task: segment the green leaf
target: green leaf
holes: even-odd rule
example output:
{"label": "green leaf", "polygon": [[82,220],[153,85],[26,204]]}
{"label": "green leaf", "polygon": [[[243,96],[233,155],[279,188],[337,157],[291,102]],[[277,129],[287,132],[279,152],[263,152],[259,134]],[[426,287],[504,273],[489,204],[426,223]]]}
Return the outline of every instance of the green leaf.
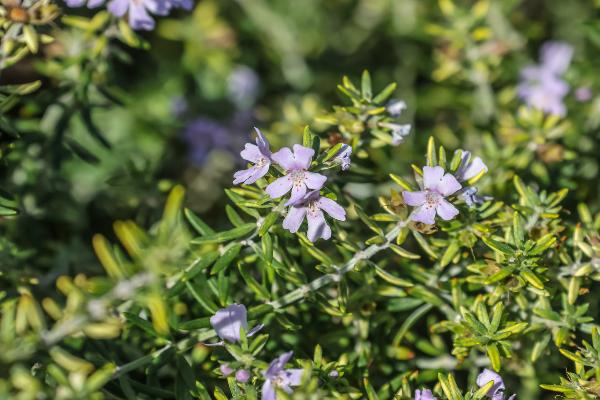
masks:
{"label": "green leaf", "polygon": [[242,244],[236,243],[227,249],[217,260],[213,266],[211,270],[211,275],[215,275],[222,271],[226,269],[239,254],[242,248]]}
{"label": "green leaf", "polygon": [[385,102],[393,93],[396,89],[398,85],[394,82],[389,84],[378,94],[373,98],[373,103],[379,104]]}
{"label": "green leaf", "polygon": [[497,346],[495,343],[491,343],[486,346],[486,350],[488,357],[489,358],[493,369],[497,372],[499,372],[501,368],[501,361],[500,354],[498,350]]}
{"label": "green leaf", "polygon": [[370,101],[372,98],[372,89],[371,78],[369,72],[365,69],[362,74],[361,85],[361,91],[362,95],[366,100]]}
{"label": "green leaf", "polygon": [[514,254],[514,250],[507,244],[498,241],[484,236],[481,238],[484,243],[493,250],[500,252],[507,255],[511,255]]}
{"label": "green leaf", "polygon": [[387,272],[381,268],[376,264],[373,263],[377,275],[389,283],[396,286],[403,287],[411,287],[415,285],[411,282],[406,280],[395,276]]}
{"label": "green leaf", "polygon": [[236,239],[246,235],[256,229],[256,223],[248,223],[238,227],[234,228],[230,230],[216,233],[193,239],[190,243],[193,244],[203,244],[218,243],[222,243]]}
{"label": "green leaf", "polygon": [[188,208],[184,208],[184,215],[190,224],[200,235],[205,236],[214,235],[215,231],[211,228]]}

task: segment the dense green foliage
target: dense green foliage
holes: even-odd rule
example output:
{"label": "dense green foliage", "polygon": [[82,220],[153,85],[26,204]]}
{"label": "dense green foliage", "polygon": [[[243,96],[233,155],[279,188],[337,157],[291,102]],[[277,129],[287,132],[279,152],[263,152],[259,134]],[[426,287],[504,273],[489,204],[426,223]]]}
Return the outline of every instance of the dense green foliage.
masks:
{"label": "dense green foliage", "polygon": [[[0,291],[0,399],[252,399],[264,397],[268,364],[285,352],[295,351],[286,367],[303,370],[301,382],[288,394],[277,380],[277,399],[415,399],[417,389],[430,388],[438,400],[485,399],[492,384],[478,385],[477,377],[484,368],[499,372],[509,393],[522,400],[561,398],[585,400],[600,398],[600,189],[600,2],[587,0],[481,0],[477,1],[427,0],[238,0],[196,0],[192,10],[173,9],[168,16],[156,16],[155,30],[139,32],[105,8],[70,7],[57,0],[1,0],[0,5]],[[289,196],[270,196],[268,187],[290,171],[274,161],[262,178],[251,184],[232,185],[234,172],[248,167],[238,154],[256,138],[255,125],[267,137],[272,152],[298,144],[315,153],[306,169],[328,178],[317,194],[344,207],[343,218],[324,213],[332,238],[314,240],[306,223],[292,233],[284,220],[298,204],[285,204]],[[459,214],[447,219],[438,208],[434,225],[417,220],[408,192],[427,191],[427,175],[435,166],[456,177],[463,188],[426,201],[449,201]],[[537,55],[548,41],[563,41],[574,52],[558,75],[537,71],[534,81],[550,86],[537,108],[523,91],[527,66],[545,63]],[[250,321],[237,337],[219,346],[212,315],[233,304],[244,304]],[[464,168],[478,157],[488,166],[465,178]],[[339,154],[351,145],[350,166],[346,171]],[[477,188],[473,198],[463,194],[467,188]],[[246,330],[263,323],[258,333]],[[548,112],[544,105],[565,111]]]}

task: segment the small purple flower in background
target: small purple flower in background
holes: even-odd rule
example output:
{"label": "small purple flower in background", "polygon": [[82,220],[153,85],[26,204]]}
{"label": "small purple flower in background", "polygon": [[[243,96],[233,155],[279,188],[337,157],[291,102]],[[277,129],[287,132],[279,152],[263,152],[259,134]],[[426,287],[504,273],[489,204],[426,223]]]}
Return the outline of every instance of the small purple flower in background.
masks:
{"label": "small purple flower in background", "polygon": [[222,376],[228,376],[232,374],[233,373],[233,369],[228,365],[230,364],[223,363],[225,364],[221,364],[219,368],[221,373],[224,375]]}
{"label": "small purple flower in background", "polygon": [[202,165],[205,161],[212,149],[219,148],[221,149],[228,148],[231,142],[231,132],[227,127],[214,120],[207,118],[201,117],[194,120],[186,126],[182,133],[183,140],[188,144],[191,150],[190,155],[192,163],[196,165]]}
{"label": "small purple flower in background", "polygon": [[323,211],[333,218],[344,222],[346,218],[346,213],[343,207],[342,207],[333,200],[325,197],[321,197],[317,189],[307,194],[303,200],[296,203],[290,207],[282,225],[284,229],[286,229],[293,233],[297,232],[306,216],[308,223],[307,237],[311,242],[315,242],[319,237],[328,240],[331,236],[331,230],[325,219]]}
{"label": "small purple flower in background", "polygon": [[170,105],[171,113],[178,118],[183,116],[189,109],[189,107],[185,97],[181,96],[177,96],[173,98],[172,97]]}
{"label": "small purple flower in background", "polygon": [[268,173],[271,163],[272,156],[269,143],[259,129],[255,128],[257,134],[256,145],[248,143],[245,146],[244,150],[242,150],[240,154],[242,158],[254,164],[253,166],[245,170],[237,171],[234,175],[234,179],[233,184],[236,185],[241,183],[250,184],[254,183]]}
{"label": "small purple flower in background", "polygon": [[327,179],[324,175],[308,171],[314,154],[314,150],[297,144],[293,146],[293,152],[287,147],[283,148],[272,155],[272,160],[285,169],[286,175],[277,179],[266,187],[266,192],[273,199],[281,197],[291,190],[291,196],[286,205],[294,204],[305,197],[307,189],[320,190]]}
{"label": "small purple flower in background", "polygon": [[479,156],[471,157],[471,152],[464,150],[456,150],[462,152],[461,157],[461,162],[457,170],[454,175],[460,181],[466,181],[479,175],[482,171],[487,173],[488,168]]}
{"label": "small purple flower in background", "polygon": [[[505,400],[504,389],[505,391],[505,386],[503,380],[500,375],[495,372],[488,369],[484,369],[477,378],[476,382],[479,387],[485,386],[488,382],[493,381],[493,386],[489,390],[486,395],[489,398],[493,400]],[[516,394],[512,394],[507,400],[513,400],[516,398]]]}
{"label": "small purple flower in background", "polygon": [[393,117],[399,117],[402,113],[403,111],[407,109],[407,104],[403,101],[401,100],[391,99],[386,106],[386,108],[387,112]]}
{"label": "small purple flower in background", "polygon": [[238,370],[235,375],[236,380],[241,383],[243,383],[247,382],[250,378],[250,372],[246,370],[242,369],[243,370]]}
{"label": "small purple flower in background", "polygon": [[405,138],[410,134],[411,128],[411,124],[403,124],[383,122],[378,125],[391,130],[392,137],[391,142],[393,146],[397,146],[404,142]]}
{"label": "small purple flower in background", "polygon": [[452,220],[459,212],[452,204],[444,199],[461,189],[461,185],[452,174],[448,173],[444,174],[444,169],[438,166],[434,167],[425,166],[423,169],[423,190],[415,192],[404,191],[403,196],[405,203],[418,208],[412,212],[410,219],[414,221],[422,222],[426,224],[434,224],[436,214],[440,216],[443,220]]}
{"label": "small purple flower in background", "polygon": [[242,65],[235,68],[229,76],[227,81],[228,97],[237,107],[242,109],[250,107],[255,103],[260,86],[260,79],[254,70],[246,66]]}
{"label": "small purple flower in background", "polygon": [[[155,22],[150,13],[155,15],[164,16],[168,14],[172,8],[182,8],[189,11],[193,6],[193,0],[110,0],[107,6],[108,11],[118,17],[122,17],[127,13],[129,24],[134,30],[152,30],[155,26]],[[68,7],[79,7],[87,4],[88,8],[94,8],[103,4],[105,0],[65,0]]]}
{"label": "small purple flower in background", "polygon": [[476,187],[470,186],[460,191],[459,197],[470,207],[474,207],[474,206],[483,204],[484,202],[494,199],[490,196],[480,196],[477,194],[478,190]]}
{"label": "small purple flower in background", "polygon": [[541,110],[547,113],[562,116],[566,115],[566,109],[563,100],[569,89],[569,85],[561,79],[561,75],[566,71],[571,61],[573,53],[573,49],[569,44],[561,42],[547,42],[542,48],[540,54],[541,63],[538,65],[525,67],[521,72],[521,82],[517,88],[518,96],[530,106]]}
{"label": "small purple flower in background", "polygon": [[[488,168],[479,156],[472,157],[470,152],[465,150],[456,150],[461,152],[461,162],[455,174],[455,176],[459,182],[463,182],[478,176],[483,172],[487,172]],[[483,204],[485,201],[493,199],[488,196],[478,196],[477,194],[478,188],[471,186],[466,186],[459,192],[458,196],[462,198],[469,207]]]}
{"label": "small purple flower in background", "polygon": [[437,400],[437,399],[429,389],[423,389],[421,390],[417,389],[415,393],[415,395],[414,400]]}
{"label": "small purple flower in background", "polygon": [[285,369],[285,364],[289,361],[294,352],[290,351],[281,355],[281,356],[271,362],[268,368],[263,374],[265,378],[265,382],[262,388],[262,400],[276,400],[276,389],[277,387],[288,393],[293,393],[292,386],[297,386],[300,384],[303,371],[302,369]]}
{"label": "small purple flower in background", "polygon": [[103,4],[105,0],[65,0],[65,4],[66,3],[68,7],[80,7],[86,4],[89,9],[98,7]]}
{"label": "small purple flower in background", "polygon": [[563,74],[569,68],[573,54],[573,47],[568,43],[556,41],[552,41],[550,42],[546,42],[542,47],[540,53],[541,64],[545,70],[558,75]]}
{"label": "small purple flower in background", "polygon": [[114,15],[118,17],[122,17],[127,13],[129,24],[133,30],[153,30],[155,26],[155,21],[150,15],[150,13],[161,16],[169,15],[171,4],[164,0],[112,0],[107,4],[107,9]]}
{"label": "small purple flower in background", "polygon": [[[218,310],[213,317],[210,318],[211,325],[221,339],[231,343],[235,343],[241,341],[240,332],[241,328],[247,331],[247,311],[244,305],[233,304],[223,309]],[[247,337],[250,337],[262,329],[263,325],[259,324],[247,332]],[[215,344],[218,345],[222,344],[222,342]]]}
{"label": "small purple flower in background", "polygon": [[580,87],[575,90],[575,99],[580,102],[586,102],[592,99],[593,94],[592,90],[588,87]]}
{"label": "small purple flower in background", "polygon": [[191,10],[193,7],[193,0],[169,0],[171,4],[174,8],[179,8],[183,9],[187,11]]}
{"label": "small purple flower in background", "polygon": [[349,169],[351,164],[351,159],[350,157],[352,153],[352,149],[351,145],[343,144],[340,150],[335,157],[334,160],[340,164],[342,170],[345,171]]}

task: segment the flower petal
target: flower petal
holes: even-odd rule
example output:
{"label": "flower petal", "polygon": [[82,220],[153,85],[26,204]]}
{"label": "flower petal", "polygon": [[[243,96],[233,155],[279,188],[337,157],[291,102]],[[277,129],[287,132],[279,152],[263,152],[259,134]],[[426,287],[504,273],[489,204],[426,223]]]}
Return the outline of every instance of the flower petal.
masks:
{"label": "flower petal", "polygon": [[487,396],[490,397],[495,396],[499,392],[504,392],[505,386],[503,380],[500,375],[493,371],[488,369],[484,369],[477,378],[476,382],[479,387],[485,386],[488,382],[493,381],[494,383],[493,385],[487,393]]}
{"label": "flower petal", "polygon": [[292,186],[292,181],[288,176],[284,176],[277,179],[266,187],[265,192],[272,198],[278,198],[284,195],[291,190]]}
{"label": "flower petal", "polygon": [[450,203],[444,199],[440,199],[437,204],[436,210],[438,215],[443,219],[447,221],[452,219],[459,214],[459,210]]}
{"label": "flower petal", "polygon": [[273,379],[277,378],[280,373],[284,370],[285,364],[289,361],[293,354],[293,350],[288,352],[284,353],[277,358],[273,360],[270,364],[268,368],[264,373],[265,379]]}
{"label": "flower petal", "polygon": [[283,228],[288,230],[292,233],[297,232],[301,225],[304,219],[306,211],[306,207],[302,206],[298,207],[293,206],[288,209],[288,212],[282,224]]}
{"label": "flower petal", "polygon": [[148,12],[145,7],[144,3],[140,3],[132,1],[129,7],[129,24],[133,30],[150,30],[154,29],[155,23],[153,19]]}
{"label": "flower petal", "polygon": [[434,167],[425,166],[423,169],[423,184],[425,189],[436,190],[444,174],[444,169],[439,166]]}
{"label": "flower petal", "polygon": [[273,384],[270,379],[267,379],[263,385],[262,387],[262,391],[261,400],[276,400],[276,393]]}
{"label": "flower petal", "polygon": [[272,154],[272,160],[274,161],[283,168],[288,171],[295,169],[295,160],[294,156],[292,152],[289,148],[285,147]]}
{"label": "flower petal", "polygon": [[286,369],[280,374],[280,378],[283,385],[290,386],[296,386],[300,385],[303,372],[303,369]]}
{"label": "flower petal", "polygon": [[410,219],[414,221],[420,222],[431,225],[435,223],[435,218],[436,212],[435,208],[427,205],[423,205],[414,210],[410,215]]}
{"label": "flower petal", "polygon": [[420,206],[426,202],[426,192],[424,191],[411,192],[407,191],[403,191],[402,193],[404,200],[404,201],[407,205],[414,206]]}
{"label": "flower petal", "polygon": [[214,316],[210,318],[211,325],[221,339],[234,343],[240,341],[240,330],[242,327],[247,330],[247,314],[246,307],[243,305],[234,304],[223,309],[217,311]]}
{"label": "flower petal", "polygon": [[269,142],[259,129],[255,127],[256,132],[257,134],[256,143],[261,153],[266,156],[270,156],[271,155]]}
{"label": "flower petal", "polygon": [[296,144],[293,146],[294,156],[297,168],[305,169],[309,169],[313,157],[315,152],[313,149]]}
{"label": "flower petal", "polygon": [[428,389],[424,389],[420,390],[416,389],[415,396],[414,400],[437,400],[433,395],[433,393]]}
{"label": "flower petal", "polygon": [[234,180],[232,184],[237,185],[244,182],[250,178],[253,174],[253,172],[254,174],[253,167],[247,169],[238,171],[234,173]]}
{"label": "flower petal", "polygon": [[345,209],[333,200],[325,197],[321,197],[317,202],[318,207],[329,215],[333,218],[342,221],[346,221],[346,213]]}
{"label": "flower petal", "polygon": [[286,206],[291,205],[297,204],[303,200],[307,192],[307,188],[305,184],[302,184],[298,185],[294,185],[293,184],[290,198],[285,204]]}
{"label": "flower petal", "polygon": [[331,229],[327,224],[323,212],[319,210],[315,212],[308,212],[307,215],[308,226],[307,237],[311,242],[315,242],[318,238],[322,238],[328,240],[331,236]]}
{"label": "flower petal", "polygon": [[244,148],[245,149],[240,152],[241,157],[245,160],[255,163],[257,163],[260,158],[263,157],[262,153],[260,152],[259,147],[253,144],[249,143],[247,143]]}
{"label": "flower petal", "polygon": [[446,173],[442,178],[439,184],[438,183],[437,191],[445,197],[451,195],[461,189],[462,185],[458,181],[452,174]]}
{"label": "flower petal", "polygon": [[109,12],[118,17],[121,17],[125,15],[129,7],[129,0],[112,0],[108,3],[107,8]]}
{"label": "flower petal", "polygon": [[245,184],[251,184],[255,182],[259,179],[261,178],[268,173],[270,165],[270,163],[268,163],[261,166],[255,165],[249,169],[253,172],[252,173],[245,182]]}
{"label": "flower petal", "polygon": [[305,182],[306,186],[310,189],[316,190],[322,188],[327,179],[327,177],[323,175],[316,173],[307,171],[306,173],[305,171]]}

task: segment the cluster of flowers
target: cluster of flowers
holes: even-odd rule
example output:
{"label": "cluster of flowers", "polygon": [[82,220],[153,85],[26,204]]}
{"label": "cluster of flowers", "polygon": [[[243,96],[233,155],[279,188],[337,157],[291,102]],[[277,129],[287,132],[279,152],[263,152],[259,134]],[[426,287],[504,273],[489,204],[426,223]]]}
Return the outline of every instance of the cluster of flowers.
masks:
{"label": "cluster of flowers", "polygon": [[[193,0],[109,0],[107,7],[108,11],[118,17],[122,17],[127,13],[129,24],[134,30],[153,30],[155,26],[155,22],[150,14],[161,16],[167,16],[173,8],[181,8],[189,11],[193,6]],[[69,7],[80,7],[86,4],[88,8],[95,8],[104,4],[105,0],[64,0]]]}
{"label": "cluster of flowers", "polygon": [[436,215],[447,221],[456,217],[459,213],[458,209],[445,198],[455,195],[463,199],[468,206],[472,206],[483,203],[488,198],[477,196],[477,188],[471,186],[463,187],[461,183],[477,177],[487,171],[487,167],[479,157],[471,157],[470,152],[463,150],[456,150],[461,152],[461,162],[454,175],[445,172],[443,168],[439,166],[431,167],[427,166],[423,167],[423,176],[420,184],[422,191],[404,191],[403,196],[405,203],[416,208],[410,215],[411,220],[428,224],[434,224]]}
{"label": "cluster of flowers", "polygon": [[[264,380],[261,399],[264,400],[276,400],[276,388],[279,388],[288,393],[292,393],[292,387],[300,385],[303,370],[298,368],[286,369],[285,366],[289,361],[293,355],[292,351],[283,354],[271,362],[266,370],[262,372]],[[241,339],[241,330],[246,331],[248,327],[247,318],[247,311],[244,305],[233,304],[223,309],[218,310],[213,317],[210,318],[210,322],[213,328],[222,341],[208,346],[216,346],[223,345],[225,341],[231,343],[239,343]],[[238,382],[245,383],[250,379],[251,373],[245,369],[238,369],[235,373],[235,377]],[[220,366],[221,373],[225,376],[231,375],[235,370],[229,364],[225,363]],[[252,336],[262,329],[263,325],[258,325],[248,331],[247,338]]]}
{"label": "cluster of flowers", "polygon": [[[484,369],[477,378],[476,382],[479,387],[482,387],[486,385],[490,382],[494,382],[486,394],[489,399],[496,400],[516,400],[516,393],[506,398],[504,393],[505,387],[503,380],[500,375],[493,371],[486,369]],[[438,400],[429,389],[416,390],[414,400]]]}
{"label": "cluster of flowers", "polygon": [[521,71],[521,82],[517,88],[518,96],[529,106],[543,111],[547,113],[562,116],[566,115],[566,108],[563,102],[563,99],[569,91],[569,85],[560,78],[568,68],[570,64],[573,54],[573,49],[569,44],[562,42],[549,42],[544,44],[540,52],[540,64],[526,67]]}
{"label": "cluster of flowers", "polygon": [[[320,238],[327,240],[331,237],[331,230],[325,219],[323,211],[333,218],[345,222],[346,214],[344,209],[333,200],[319,195],[328,177],[321,174],[309,171],[315,151],[311,149],[297,144],[293,145],[293,151],[287,146],[272,154],[269,143],[259,130],[255,128],[257,133],[256,144],[247,143],[241,153],[242,158],[253,164],[250,168],[235,172],[233,184],[251,184],[263,177],[269,172],[272,163],[276,163],[284,171],[284,176],[278,178],[268,185],[264,191],[273,199],[280,198],[291,191],[290,199],[284,204],[290,207],[284,220],[283,227],[293,233],[297,232],[306,216],[308,224],[307,238],[313,242]],[[344,171],[350,167],[351,146],[344,144],[334,159]]]}

